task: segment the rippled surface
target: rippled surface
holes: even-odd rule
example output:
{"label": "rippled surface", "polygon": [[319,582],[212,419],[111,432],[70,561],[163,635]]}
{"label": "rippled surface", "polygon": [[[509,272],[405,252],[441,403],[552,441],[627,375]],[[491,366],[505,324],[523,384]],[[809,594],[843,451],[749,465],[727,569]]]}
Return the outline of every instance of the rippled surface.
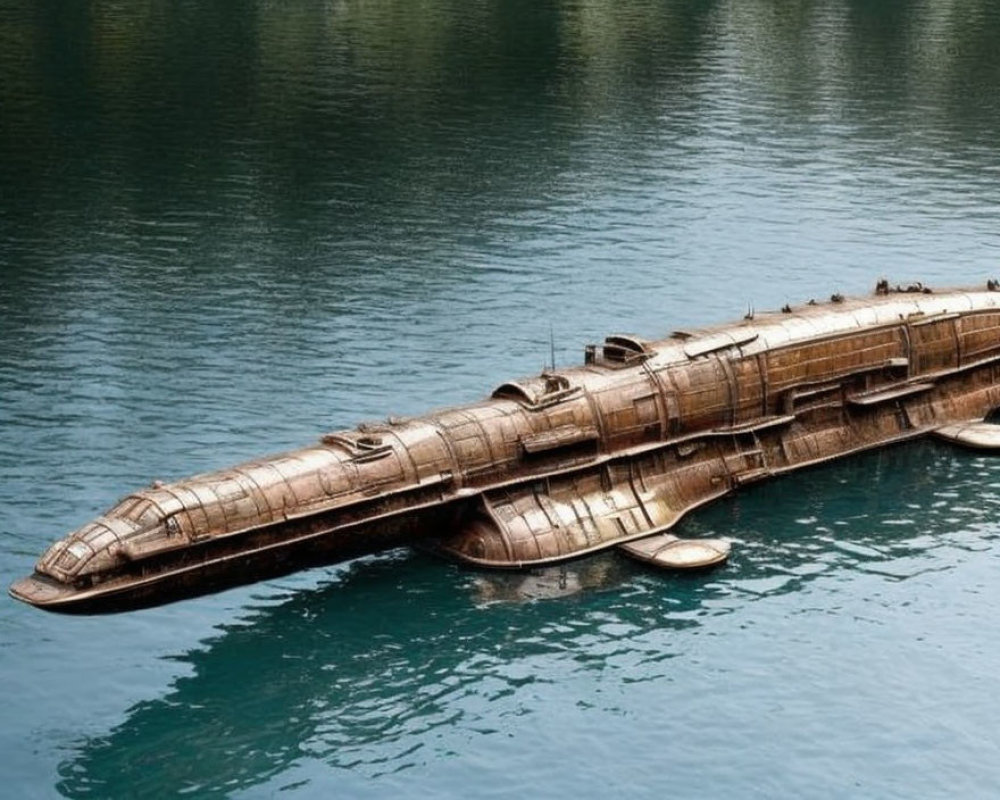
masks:
{"label": "rippled surface", "polygon": [[[998,271],[1000,15],[991,3],[550,2],[64,3],[58,8],[0,0],[0,581],[27,573],[44,546],[155,477],[169,479],[309,442],[326,429],[478,398],[503,379],[535,371],[549,360],[550,324],[560,364],[580,361],[582,345],[619,329],[650,335],[815,297],[867,291],[880,275],[938,285],[980,283]],[[922,442],[781,479],[690,516],[683,531],[735,538],[732,563],[702,576],[663,577],[608,554],[526,576],[478,574],[403,551],[154,610],[106,618],[62,619],[7,602],[0,617],[0,773],[11,796],[455,797],[566,796],[991,796],[1000,777],[997,697],[1000,462]]]}

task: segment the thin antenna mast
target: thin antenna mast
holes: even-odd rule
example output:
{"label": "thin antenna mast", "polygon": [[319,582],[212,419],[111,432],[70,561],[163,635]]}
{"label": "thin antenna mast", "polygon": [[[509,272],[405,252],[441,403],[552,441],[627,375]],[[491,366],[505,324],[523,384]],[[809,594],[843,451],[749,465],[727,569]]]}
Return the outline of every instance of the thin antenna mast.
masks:
{"label": "thin antenna mast", "polygon": [[551,368],[554,372],[555,368],[555,353],[554,334],[554,330],[553,325],[550,321],[550,342]]}

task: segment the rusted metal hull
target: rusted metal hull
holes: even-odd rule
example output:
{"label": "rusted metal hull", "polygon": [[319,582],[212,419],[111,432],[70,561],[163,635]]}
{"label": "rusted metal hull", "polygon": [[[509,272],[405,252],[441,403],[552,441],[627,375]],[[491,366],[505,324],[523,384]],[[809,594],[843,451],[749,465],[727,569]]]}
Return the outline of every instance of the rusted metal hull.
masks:
{"label": "rusted metal hull", "polygon": [[618,335],[586,351],[585,365],[502,385],[482,403],[330,434],[313,447],[134,493],[103,515],[49,548],[31,575],[10,587],[13,597],[43,608],[62,611],[118,610],[171,600],[417,542],[465,563],[489,568],[518,568],[552,563],[664,533],[693,509],[758,480],[985,417],[1000,405],[1000,293],[993,291],[891,292],[883,285],[875,297],[808,306],[650,342]]}

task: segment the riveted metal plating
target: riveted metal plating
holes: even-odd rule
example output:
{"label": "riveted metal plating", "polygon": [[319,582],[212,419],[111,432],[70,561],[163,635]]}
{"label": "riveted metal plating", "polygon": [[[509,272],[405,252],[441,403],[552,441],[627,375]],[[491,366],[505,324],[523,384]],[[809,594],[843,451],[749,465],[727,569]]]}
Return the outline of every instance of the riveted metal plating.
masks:
{"label": "riveted metal plating", "polygon": [[647,559],[671,542],[661,537],[687,512],[748,484],[816,463],[942,430],[945,440],[985,448],[1000,440],[981,421],[1000,405],[1000,294],[993,291],[935,291],[916,284],[894,290],[884,281],[874,297],[790,307],[779,313],[749,313],[741,323],[683,332],[657,342],[621,334],[587,348],[585,364],[502,384],[484,401],[411,419],[368,424],[324,436],[320,444],[132,494],[104,515],[51,546],[30,575],[11,586],[12,596],[43,608],[68,611],[114,610],[153,604],[402,545],[420,544],[472,565],[509,568],[546,564],[645,539],[628,552]]}

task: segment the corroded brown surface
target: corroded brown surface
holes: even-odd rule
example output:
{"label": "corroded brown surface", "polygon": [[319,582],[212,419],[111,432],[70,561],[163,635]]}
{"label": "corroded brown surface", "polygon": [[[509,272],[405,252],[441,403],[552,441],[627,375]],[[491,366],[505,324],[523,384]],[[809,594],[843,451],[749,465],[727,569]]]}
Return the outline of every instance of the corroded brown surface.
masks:
{"label": "corroded brown surface", "polygon": [[502,385],[481,403],[329,434],[314,446],[133,493],[103,515],[52,546],[39,561],[34,575],[13,584],[12,595],[33,604],[60,610],[102,610],[150,604],[418,541],[464,562],[491,567],[520,567],[554,562],[666,531],[690,510],[751,482],[847,454],[924,434],[946,425],[982,418],[1000,405],[1000,293],[992,291],[895,292],[882,285],[877,295],[760,314],[739,324],[682,332],[657,342],[616,335],[585,351],[585,364]]}

